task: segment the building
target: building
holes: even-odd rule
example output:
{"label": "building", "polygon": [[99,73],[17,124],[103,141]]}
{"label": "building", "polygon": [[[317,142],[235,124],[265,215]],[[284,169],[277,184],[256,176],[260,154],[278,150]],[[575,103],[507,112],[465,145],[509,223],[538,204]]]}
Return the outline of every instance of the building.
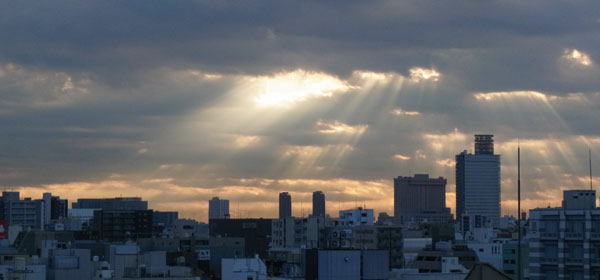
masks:
{"label": "building", "polygon": [[319,248],[323,241],[323,231],[325,227],[325,219],[321,217],[298,218],[294,217],[288,217],[286,218],[274,219],[272,222],[271,247],[280,248]]}
{"label": "building", "polygon": [[456,195],[457,219],[461,220],[462,216],[466,214],[473,215],[479,215],[489,217],[493,225],[497,225],[500,214],[500,155],[494,154],[493,143],[493,135],[475,135],[475,154],[469,154],[466,150],[456,156]]}
{"label": "building", "polygon": [[76,209],[68,209],[68,217],[65,223],[65,229],[68,230],[79,231],[86,230],[90,229],[93,221],[95,209],[86,209],[84,208]]}
{"label": "building", "polygon": [[[517,260],[518,256],[517,252],[518,248],[518,245],[516,241],[511,241],[511,242],[503,244],[502,251],[503,249],[502,258],[502,269],[504,273],[516,279],[518,275],[518,267]],[[522,242],[521,247],[521,274],[524,278],[529,279],[529,242]]]}
{"label": "building", "polygon": [[600,208],[596,208],[596,192],[592,190],[575,190],[573,191],[564,191],[563,207],[555,208],[539,208],[530,210],[527,232],[529,240],[529,275],[531,280],[582,279],[599,279],[600,275]]}
{"label": "building", "polygon": [[221,279],[226,280],[267,280],[267,270],[265,264],[258,258],[238,258],[236,259],[222,259],[222,268]]}
{"label": "building", "polygon": [[116,198],[103,198],[83,199],[79,199],[71,205],[73,209],[80,209],[84,208],[91,209],[114,210],[148,210],[148,202],[143,200],[139,197],[118,197]]}
{"label": "building", "polygon": [[73,279],[93,279],[94,275],[94,271],[91,253],[89,249],[54,249],[51,253],[48,264],[48,280]]}
{"label": "building", "polygon": [[355,209],[345,210],[339,210],[339,218],[342,222],[342,223],[350,226],[367,225],[374,225],[374,209],[366,209],[359,207]]}
{"label": "building", "polygon": [[[478,261],[476,253],[472,250],[463,245],[450,245],[442,247],[440,243],[435,247],[428,247],[418,253],[414,262],[409,267],[417,268],[420,273],[442,273],[444,265],[443,259],[447,257],[456,257],[460,265],[467,269],[471,269]],[[462,273],[467,271],[458,271]]]}
{"label": "building", "polygon": [[388,279],[389,267],[389,258],[388,251],[384,250],[322,250],[313,249],[305,251],[305,279],[310,280],[359,280],[363,279],[368,280]]}
{"label": "building", "polygon": [[219,275],[222,271],[222,259],[240,259],[246,257],[245,250],[245,245],[244,238],[234,237],[210,237],[209,240],[209,248],[208,246],[209,253],[208,257],[210,270],[214,275]]}
{"label": "building", "polygon": [[394,179],[394,215],[397,221],[403,225],[416,224],[423,222],[450,222],[452,218],[450,209],[446,207],[445,196],[446,179],[442,177],[434,178],[430,178],[428,174],[416,174],[412,177],[404,177],[400,176]]}
{"label": "building", "polygon": [[96,237],[101,240],[112,241],[126,241],[131,239],[146,238],[152,237],[153,229],[153,210],[94,210],[93,230]]}
{"label": "building", "polygon": [[268,249],[271,242],[272,226],[272,219],[264,219],[261,218],[257,219],[211,219],[209,222],[209,232],[211,237],[240,237],[245,239],[245,257],[253,257],[257,254],[262,258],[266,258]]}
{"label": "building", "polygon": [[287,192],[283,192],[279,194],[279,219],[284,218],[291,217],[292,215],[292,199],[289,193]]}
{"label": "building", "polygon": [[319,217],[325,217],[326,213],[326,201],[324,193],[321,191],[315,191],[314,193],[313,191],[312,202],[312,216]]}
{"label": "building", "polygon": [[402,228],[399,226],[375,225],[367,226],[340,226],[327,228],[324,232],[324,248],[333,250],[338,249],[378,250],[385,250],[389,252],[389,261],[390,267],[397,268],[402,267],[404,263],[403,250],[403,239]]}
{"label": "building", "polygon": [[153,222],[155,226],[162,226],[166,228],[169,228],[173,226],[175,222],[179,217],[179,213],[175,211],[154,211],[153,214]]}
{"label": "building", "polygon": [[47,225],[57,221],[66,219],[68,215],[68,200],[62,199],[58,196],[54,196],[50,193],[44,193],[42,199],[44,206],[44,224]]}
{"label": "building", "polygon": [[20,225],[24,228],[35,229],[41,230],[44,226],[45,217],[44,204],[41,200],[33,200],[30,198],[25,198],[21,200],[17,198],[17,200],[11,199],[5,199],[3,205],[5,218],[9,225]]}
{"label": "building", "polygon": [[209,220],[212,219],[225,219],[230,217],[229,206],[229,200],[220,199],[219,197],[213,197],[209,202]]}
{"label": "building", "polygon": [[191,267],[177,266],[170,266],[166,264],[166,251],[152,251],[142,252],[136,244],[114,244],[109,246],[108,261],[110,265],[110,269],[114,271],[114,279],[170,279],[193,280],[198,278],[192,276]]}

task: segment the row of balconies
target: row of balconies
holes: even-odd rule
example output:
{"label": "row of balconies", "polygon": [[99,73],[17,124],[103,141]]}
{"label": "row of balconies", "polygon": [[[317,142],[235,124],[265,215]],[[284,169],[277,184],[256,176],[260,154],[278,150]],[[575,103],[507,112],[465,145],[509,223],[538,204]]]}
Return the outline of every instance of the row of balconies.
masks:
{"label": "row of balconies", "polygon": [[[584,239],[585,235],[584,233],[576,232],[565,232],[564,237],[564,239],[569,240],[580,240]],[[557,232],[540,232],[539,236],[541,240],[542,239],[558,239],[559,237],[559,233]],[[594,232],[590,233],[590,239],[595,240],[600,240],[600,232]]]}
{"label": "row of balconies", "polygon": [[[591,257],[587,259],[580,257],[568,257],[564,258],[564,260],[565,265],[583,265],[587,263],[587,260],[593,266],[600,266],[600,258],[595,257]],[[555,257],[541,257],[539,262],[543,265],[558,265],[559,261],[559,258]]]}

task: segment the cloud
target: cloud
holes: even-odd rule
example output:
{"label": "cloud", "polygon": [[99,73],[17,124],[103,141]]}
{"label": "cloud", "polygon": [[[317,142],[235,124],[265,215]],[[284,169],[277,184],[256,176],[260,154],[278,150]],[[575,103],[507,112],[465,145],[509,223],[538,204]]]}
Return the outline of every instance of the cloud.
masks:
{"label": "cloud", "polygon": [[367,129],[369,125],[354,125],[354,126],[343,123],[336,120],[330,121],[319,120],[316,124],[318,132],[324,134],[339,134],[360,135],[364,133]]}
{"label": "cloud", "polygon": [[[234,3],[207,1],[182,1],[169,6],[154,2],[87,3],[61,0],[35,3],[9,2],[0,11],[0,135],[0,177],[4,186],[22,190],[35,197],[38,191],[49,190],[71,198],[79,196],[113,196],[141,193],[156,209],[181,210],[184,217],[206,217],[206,200],[217,194],[240,204],[239,216],[273,216],[277,191],[290,191],[298,201],[309,202],[311,190],[324,189],[334,204],[330,209],[359,206],[362,199],[380,210],[391,210],[391,178],[418,172],[447,177],[450,202],[454,183],[453,159],[456,154],[472,147],[472,133],[495,133],[496,149],[502,156],[504,213],[513,213],[516,139],[520,138],[523,150],[523,183],[528,207],[558,205],[561,190],[585,184],[587,149],[591,147],[594,159],[600,152],[598,56],[598,1],[498,1],[442,3],[438,1],[347,1],[337,4],[320,1],[287,2],[273,1]],[[295,204],[295,214],[309,209]]]}
{"label": "cloud", "polygon": [[420,113],[416,111],[407,111],[400,109],[395,109],[390,112],[393,114],[399,116],[415,116],[420,115]]}
{"label": "cloud", "polygon": [[429,69],[418,67],[414,67],[410,69],[409,68],[410,73],[410,77],[411,81],[415,82],[430,81],[436,82],[440,80],[441,74],[440,73],[433,69]]}
{"label": "cloud", "polygon": [[393,157],[398,160],[403,161],[410,160],[411,158],[410,156],[406,156],[401,154],[395,154]]}
{"label": "cloud", "polygon": [[349,85],[342,81],[332,76],[322,73],[313,73],[300,70],[295,70],[297,71],[277,74],[269,77],[256,77],[262,85],[263,84],[263,91],[256,99],[256,103],[262,106],[284,106],[290,103],[299,102],[303,101],[309,98],[331,97],[336,93],[341,93],[349,89]]}
{"label": "cloud", "polygon": [[585,67],[590,66],[593,64],[593,63],[589,55],[576,49],[569,49],[564,52],[563,58],[573,63],[575,63]]}

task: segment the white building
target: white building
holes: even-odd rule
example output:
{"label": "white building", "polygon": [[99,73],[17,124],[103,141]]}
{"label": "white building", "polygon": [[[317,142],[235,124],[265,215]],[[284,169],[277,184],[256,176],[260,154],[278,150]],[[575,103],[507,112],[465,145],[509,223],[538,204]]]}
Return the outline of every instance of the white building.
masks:
{"label": "white building", "polygon": [[267,280],[267,272],[266,265],[258,258],[243,258],[229,259],[223,258],[221,261],[221,280]]}
{"label": "white building", "polygon": [[563,207],[557,208],[541,208],[530,210],[530,215],[528,231],[529,243],[529,271],[531,280],[586,279],[600,279],[600,208],[596,208],[596,192],[592,190],[564,191]]}
{"label": "white building", "polygon": [[341,221],[345,224],[350,226],[367,225],[374,225],[374,209],[364,209],[361,207],[355,208],[357,209],[343,210],[339,211],[339,217]]}

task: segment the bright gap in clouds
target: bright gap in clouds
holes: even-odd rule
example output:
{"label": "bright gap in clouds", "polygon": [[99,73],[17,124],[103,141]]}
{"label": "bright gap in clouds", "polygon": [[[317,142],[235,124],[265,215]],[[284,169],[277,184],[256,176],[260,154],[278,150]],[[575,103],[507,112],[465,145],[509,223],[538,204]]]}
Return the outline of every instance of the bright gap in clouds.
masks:
{"label": "bright gap in clouds", "polygon": [[590,56],[583,52],[576,49],[568,49],[564,51],[563,57],[573,63],[578,64],[584,66],[588,66],[592,65],[592,61],[590,57]]}
{"label": "bright gap in clouds", "polygon": [[312,97],[330,97],[337,93],[345,92],[352,87],[347,83],[333,76],[318,72],[310,72],[302,70],[296,70],[296,71],[277,74],[265,77],[259,77],[258,79],[263,85],[264,91],[256,97],[255,101],[260,107],[285,106],[296,102],[300,102]]}

